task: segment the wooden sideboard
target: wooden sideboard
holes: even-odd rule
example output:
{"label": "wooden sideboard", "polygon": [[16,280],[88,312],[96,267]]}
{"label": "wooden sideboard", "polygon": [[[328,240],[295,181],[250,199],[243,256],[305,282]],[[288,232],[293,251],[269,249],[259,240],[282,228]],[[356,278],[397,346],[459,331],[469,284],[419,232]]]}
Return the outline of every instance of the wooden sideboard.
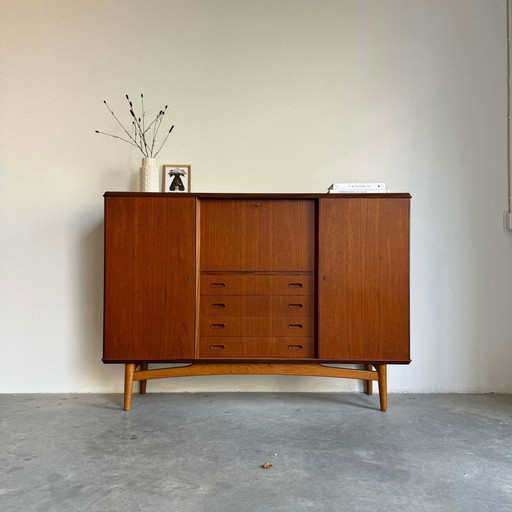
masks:
{"label": "wooden sideboard", "polygon": [[[130,410],[133,381],[139,381],[144,394],[147,379],[198,375],[241,374],[305,375],[362,379],[366,382],[366,393],[372,394],[372,382],[378,380],[381,410],[387,410],[386,364],[409,364],[409,194],[178,194],[105,192],[104,363],[125,363],[125,410]],[[149,363],[185,363],[179,367],[148,369]],[[362,369],[331,367],[340,363],[364,365]]]}

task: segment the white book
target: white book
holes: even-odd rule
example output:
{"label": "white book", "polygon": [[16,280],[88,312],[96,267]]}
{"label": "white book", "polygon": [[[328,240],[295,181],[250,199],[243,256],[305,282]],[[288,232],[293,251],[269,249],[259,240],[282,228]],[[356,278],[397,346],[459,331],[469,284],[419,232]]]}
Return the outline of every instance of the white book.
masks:
{"label": "white book", "polygon": [[377,190],[373,189],[359,190],[351,189],[343,190],[339,189],[341,190],[328,190],[328,193],[333,194],[361,194],[382,193],[390,193],[390,189],[386,189],[382,190],[382,189]]}
{"label": "white book", "polygon": [[359,190],[386,190],[386,183],[333,183],[327,190],[352,190],[350,189]]}

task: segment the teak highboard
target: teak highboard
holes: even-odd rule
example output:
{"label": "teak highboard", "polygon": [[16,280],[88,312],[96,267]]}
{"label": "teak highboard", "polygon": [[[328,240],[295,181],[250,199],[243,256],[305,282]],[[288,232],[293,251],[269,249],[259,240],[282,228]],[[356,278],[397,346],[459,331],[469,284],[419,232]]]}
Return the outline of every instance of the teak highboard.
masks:
{"label": "teak highboard", "polygon": [[[378,381],[381,411],[387,408],[386,364],[409,364],[409,194],[182,194],[105,192],[104,363],[125,363],[125,410],[130,410],[133,381],[140,381],[140,393],[145,393],[147,379],[202,375],[243,374],[301,375],[352,378],[366,381],[366,393],[372,394],[372,381]],[[180,367],[148,369],[148,363],[185,363]],[[360,369],[326,366],[340,363],[365,365]]]}

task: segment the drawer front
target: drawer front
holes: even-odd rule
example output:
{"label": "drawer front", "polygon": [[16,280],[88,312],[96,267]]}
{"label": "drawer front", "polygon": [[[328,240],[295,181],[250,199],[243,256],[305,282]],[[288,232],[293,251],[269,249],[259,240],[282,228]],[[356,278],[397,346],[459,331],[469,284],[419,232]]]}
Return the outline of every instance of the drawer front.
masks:
{"label": "drawer front", "polygon": [[315,201],[308,199],[201,199],[199,203],[200,217],[200,270],[205,271],[314,271],[314,257]]}
{"label": "drawer front", "polygon": [[273,317],[251,316],[202,316],[200,319],[200,336],[221,337],[235,336],[272,337],[282,336],[287,337],[306,337],[314,335],[314,322],[313,317]]}
{"label": "drawer front", "polygon": [[314,276],[308,275],[271,275],[249,274],[234,274],[212,275],[201,275],[200,288],[200,295],[280,295],[293,296],[314,295]]}
{"label": "drawer front", "polygon": [[264,316],[314,316],[314,296],[253,296],[249,295],[245,296],[217,295],[212,296],[206,295],[201,297],[200,306],[200,314],[203,316]]}
{"label": "drawer front", "polygon": [[315,358],[314,337],[295,338],[291,337],[281,337],[277,338],[269,337],[221,337],[215,338],[201,337],[199,341],[199,358],[256,358],[260,359],[267,358]]}

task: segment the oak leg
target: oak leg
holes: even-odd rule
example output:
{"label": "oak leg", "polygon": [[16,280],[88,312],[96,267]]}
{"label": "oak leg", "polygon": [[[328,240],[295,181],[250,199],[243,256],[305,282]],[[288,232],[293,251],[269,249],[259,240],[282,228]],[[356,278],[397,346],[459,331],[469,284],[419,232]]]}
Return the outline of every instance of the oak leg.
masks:
{"label": "oak leg", "polygon": [[378,374],[379,392],[381,411],[387,411],[387,365],[376,365],[377,370]]}
{"label": "oak leg", "polygon": [[[372,395],[373,393],[373,381],[369,380],[366,380],[365,383],[366,394],[368,395]],[[366,370],[371,371],[372,371],[373,368],[371,364],[366,364],[365,367]]]}
{"label": "oak leg", "polygon": [[[145,394],[146,392],[146,388],[147,380],[141,380],[140,383],[140,394]],[[140,368],[141,371],[145,371],[148,370],[148,363],[141,363]]]}
{"label": "oak leg", "polygon": [[135,368],[135,364],[130,363],[125,365],[125,376],[124,399],[124,410],[128,412],[131,408],[132,390],[133,384],[133,380]]}

